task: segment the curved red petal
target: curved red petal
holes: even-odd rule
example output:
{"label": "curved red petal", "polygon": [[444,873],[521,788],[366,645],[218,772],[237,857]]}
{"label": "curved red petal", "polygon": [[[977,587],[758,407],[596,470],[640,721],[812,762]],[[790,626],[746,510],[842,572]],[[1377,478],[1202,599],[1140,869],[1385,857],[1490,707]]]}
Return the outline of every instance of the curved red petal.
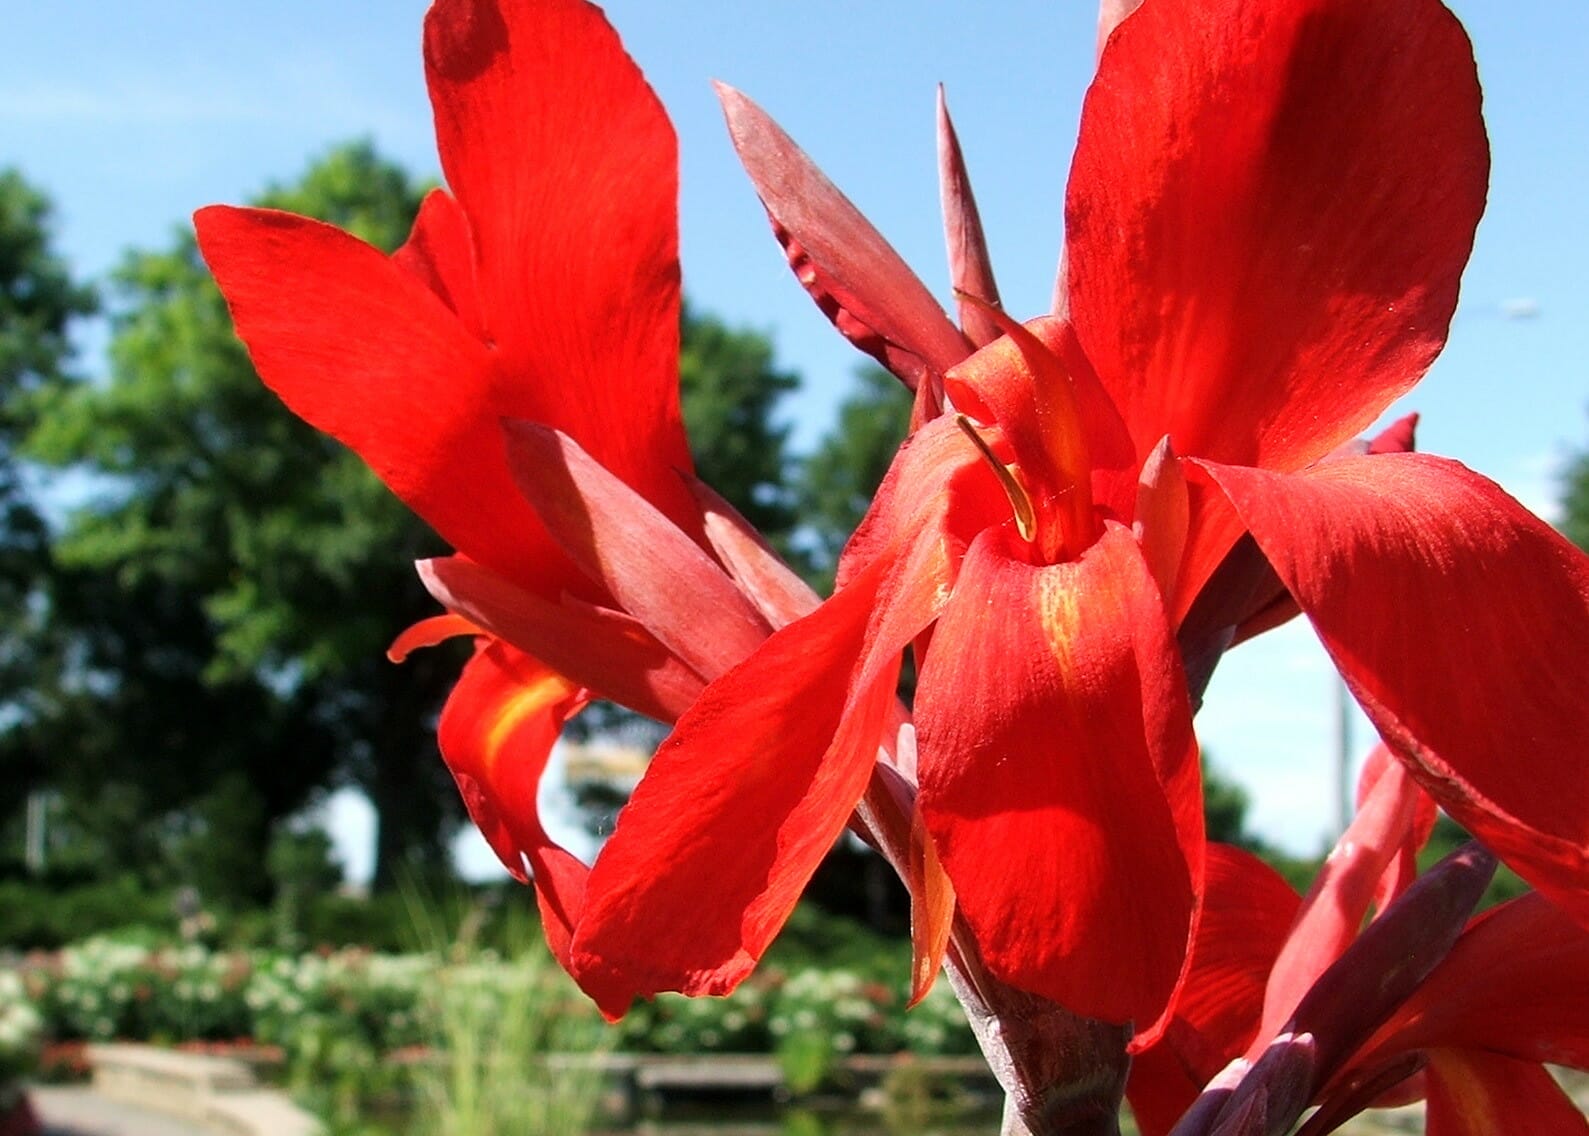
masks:
{"label": "curved red petal", "polygon": [[1255,1060],[1290,1018],[1305,994],[1356,938],[1386,870],[1400,854],[1409,837],[1422,792],[1399,764],[1385,772],[1319,870],[1272,970],[1267,985],[1262,1025],[1247,1056]]}
{"label": "curved red petal", "polygon": [[677,257],[677,158],[674,134],[662,107],[598,8],[581,0],[504,3],[499,0],[438,0],[426,15],[424,39],[427,74],[443,171],[471,229],[482,330],[513,382],[490,408],[491,417],[543,422],[573,435],[604,465],[682,524],[692,514],[676,471],[691,468],[678,401],[680,281]]}
{"label": "curved red petal", "polygon": [[1301,468],[1365,427],[1421,376],[1443,345],[1486,191],[1488,156],[1471,47],[1458,22],[1438,0],[1378,5],[1346,0],[1295,0],[1282,4],[1213,2],[1146,4],[1113,30],[1087,99],[1065,207],[1069,310],[1084,347],[1129,424],[1140,457],[1168,433],[1178,453],[1285,470]]}
{"label": "curved red petal", "polygon": [[886,565],[881,561],[805,618],[777,631],[754,655],[711,685],[660,748],[594,866],[573,954],[576,976],[587,989],[600,984],[612,993],[597,1000],[606,1015],[619,1016],[634,997],[672,989],[695,995],[728,993],[748,974],[789,915],[807,881],[842,830],[867,786],[884,732],[891,725],[895,680],[906,635],[887,648],[872,631],[872,612]]}
{"label": "curved red petal", "polygon": [[370,246],[326,224],[275,211],[211,206],[194,215],[200,247],[225,296],[236,328],[262,378],[296,415],[353,448],[385,483],[453,547],[509,578],[554,591],[579,579],[569,563],[558,553],[509,475],[498,419],[516,401],[493,353],[473,337],[428,284]]}
{"label": "curved red petal", "polygon": [[400,664],[416,649],[433,646],[452,638],[463,635],[480,635],[485,633],[477,625],[461,616],[449,613],[422,619],[403,630],[388,648],[386,653],[389,661]]}
{"label": "curved red petal", "polygon": [[1201,815],[1195,817],[1195,833],[1180,833],[1170,787],[1195,752],[1183,681],[1157,589],[1129,532],[1113,525],[1079,561],[1047,566],[1026,564],[1008,531],[991,530],[971,544],[922,669],[916,704],[919,744],[920,806],[989,970],[1014,986],[1043,995],[1084,1016],[1115,1022],[1154,1023],[1169,1000],[1185,961],[1201,873]]}
{"label": "curved red petal", "polygon": [[586,867],[550,839],[540,821],[535,797],[551,750],[565,722],[585,705],[586,693],[529,656],[496,640],[483,642],[465,668],[444,707],[438,729],[439,744],[473,821],[509,872],[523,883],[532,873],[549,944],[565,968],[568,964],[568,943],[581,908]]}
{"label": "curved red petal", "polygon": [[1578,1106],[1541,1064],[1517,1061],[1485,1052],[1448,1050],[1434,1053],[1427,1068],[1428,1095],[1426,1136],[1495,1136],[1500,1133],[1535,1133],[1553,1136],[1589,1136],[1589,1123]]}
{"label": "curved red petal", "polygon": [[739,589],[775,630],[815,610],[822,598],[775,552],[762,536],[733,506],[698,478],[688,477],[687,483],[700,509],[704,536]]}
{"label": "curved red petal", "polygon": [[520,588],[463,557],[422,560],[417,566],[422,582],[438,602],[485,631],[554,667],[558,672],[603,697],[662,721],[672,721],[697,698],[706,681],[679,661],[642,626],[627,614],[569,599],[556,603]]}
{"label": "curved red petal", "polygon": [[1582,645],[1589,640],[1589,559],[1490,482],[1457,463],[1420,454],[1383,454],[1334,460],[1289,477],[1229,466],[1206,466],[1316,629],[1366,713],[1422,786],[1458,821],[1533,884],[1589,924],[1589,762],[1583,761],[1583,739],[1589,735],[1589,682]]}
{"label": "curved red petal", "polygon": [[969,354],[970,347],[923,284],[875,228],[781,128],[746,95],[719,82],[717,88],[735,149],[752,181],[799,280],[842,334],[915,389],[925,375],[942,373]]}
{"label": "curved red petal", "polygon": [[1299,897],[1275,870],[1251,854],[1227,845],[1208,845],[1204,897],[1186,977],[1177,996],[1173,1018],[1160,1041],[1134,1057],[1127,1091],[1138,1123],[1146,1136],[1168,1132],[1206,1085],[1223,1068],[1245,1052],[1257,1034],[1269,972],[1281,950],[1299,907]]}
{"label": "curved red petal", "polygon": [[467,220],[456,200],[439,187],[425,197],[407,240],[392,256],[397,264],[421,280],[448,306],[471,333],[483,340],[484,334],[478,289],[474,277],[472,240]]}
{"label": "curved red petal", "polygon": [[1589,933],[1538,893],[1532,893],[1492,909],[1473,922],[1438,967],[1351,1064],[1364,1067],[1403,1051],[1442,1047],[1480,1048],[1519,1059],[1589,1068]]}
{"label": "curved red petal", "polygon": [[[1382,876],[1373,899],[1373,906],[1377,912],[1382,912],[1411,885],[1418,875],[1417,857],[1431,836],[1438,817],[1438,807],[1433,798],[1420,788],[1414,787],[1413,815],[1394,858]],[[1389,748],[1379,742],[1366,758],[1360,774],[1356,796],[1357,808],[1361,810],[1382,778],[1402,774],[1402,768]]]}
{"label": "curved red petal", "polygon": [[533,423],[506,422],[508,461],[518,487],[561,548],[576,565],[677,657],[708,681],[745,658],[765,639],[771,629],[756,608],[740,593],[724,570],[683,531],[642,496],[590,456],[577,442],[559,431]]}

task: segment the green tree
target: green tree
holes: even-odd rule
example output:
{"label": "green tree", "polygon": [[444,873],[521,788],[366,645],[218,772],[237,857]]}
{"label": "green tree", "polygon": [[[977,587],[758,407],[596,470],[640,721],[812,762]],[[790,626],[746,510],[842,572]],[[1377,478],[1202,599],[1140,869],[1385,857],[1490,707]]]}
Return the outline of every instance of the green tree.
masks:
{"label": "green tree", "polygon": [[772,342],[760,333],[726,327],[718,318],[685,308],[680,361],[680,382],[684,417],[699,477],[730,500],[757,529],[777,543],[783,544],[794,526],[796,515],[789,484],[788,426],[775,418],[778,402],[799,386],[798,376],[775,367]]}
{"label": "green tree", "polygon": [[[448,681],[447,652],[429,652],[404,668],[387,665],[381,652],[398,629],[433,610],[412,572],[412,560],[443,548],[352,456],[287,413],[257,379],[186,228],[165,251],[131,253],[114,276],[110,371],[104,383],[81,383],[51,399],[30,442],[33,452],[56,465],[88,471],[102,489],[72,513],[59,544],[61,562],[75,574],[57,613],[80,637],[84,673],[100,676],[80,696],[100,723],[77,747],[73,797],[94,812],[85,787],[97,783],[147,820],[131,828],[177,854],[184,875],[226,864],[208,884],[253,900],[269,889],[263,854],[275,824],[338,779],[361,786],[381,815],[379,863],[384,881],[404,858],[433,858],[457,813],[449,780],[436,759],[430,720]],[[388,250],[403,240],[424,188],[365,144],[332,151],[295,184],[265,193],[259,203],[322,217]]]}
{"label": "green tree", "polygon": [[1568,539],[1582,549],[1589,551],[1589,449],[1576,453],[1562,474],[1560,483],[1562,492],[1562,514],[1561,529]]}
{"label": "green tree", "polygon": [[51,565],[47,525],[28,486],[27,469],[18,455],[18,443],[32,424],[33,400],[39,391],[64,381],[71,354],[69,337],[74,321],[96,310],[94,291],[73,280],[65,261],[51,248],[51,209],[47,198],[15,171],[0,171],[0,775],[10,788],[0,807],[0,825],[16,819],[28,791],[43,778],[47,753],[33,728],[40,712],[35,676],[52,663],[53,651],[39,618]]}

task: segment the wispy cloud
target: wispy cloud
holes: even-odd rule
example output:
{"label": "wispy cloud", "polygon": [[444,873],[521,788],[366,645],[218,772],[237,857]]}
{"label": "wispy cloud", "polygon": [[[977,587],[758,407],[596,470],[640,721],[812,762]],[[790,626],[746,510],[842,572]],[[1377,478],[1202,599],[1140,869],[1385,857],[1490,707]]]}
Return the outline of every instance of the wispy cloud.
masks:
{"label": "wispy cloud", "polygon": [[225,122],[266,121],[275,116],[267,106],[241,99],[232,99],[207,88],[196,89],[188,85],[164,88],[127,82],[94,87],[83,83],[44,82],[22,87],[0,87],[0,120],[42,125],[99,123],[107,126],[144,125],[189,125]]}

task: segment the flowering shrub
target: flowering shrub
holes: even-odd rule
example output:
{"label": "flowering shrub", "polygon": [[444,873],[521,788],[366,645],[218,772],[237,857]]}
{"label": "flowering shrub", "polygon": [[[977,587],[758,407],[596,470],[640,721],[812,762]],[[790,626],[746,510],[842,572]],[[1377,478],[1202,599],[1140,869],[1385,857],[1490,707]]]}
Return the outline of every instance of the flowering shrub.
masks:
{"label": "flowering shrub", "polygon": [[289,1046],[304,1032],[355,1039],[380,1052],[418,1043],[421,1037],[416,1010],[423,984],[436,971],[436,960],[423,955],[383,955],[357,948],[323,954],[287,955],[255,954],[244,999],[251,1013],[251,1035],[264,1042]]}
{"label": "flowering shrub", "polygon": [[43,1018],[28,996],[20,976],[17,972],[0,970],[0,1115],[15,1105],[18,1083],[36,1069],[41,1045]]}
{"label": "flowering shrub", "polygon": [[[442,1003],[457,1013],[460,999],[488,1008],[521,1000],[526,982],[549,982],[548,972],[485,952],[466,963],[441,963],[435,954],[385,954],[359,949],[297,955],[266,951],[222,952],[195,945],[160,950],[99,939],[28,959],[18,972],[0,972],[0,1080],[8,1069],[8,1014],[31,1024],[28,1044],[36,1048],[40,1035],[59,1041],[124,1039],[173,1042],[247,1037],[318,1065],[355,1050],[369,1059],[423,1045]],[[807,966],[788,973],[769,967],[726,999],[692,999],[669,994],[636,1008],[617,1029],[620,1048],[655,1053],[770,1052],[798,1043],[830,1054],[911,1052],[941,1054],[976,1052],[962,1009],[947,989],[936,989],[906,1014],[903,990],[850,969]],[[588,1003],[562,995],[555,1016],[570,1021],[595,1020]]]}
{"label": "flowering shrub", "polygon": [[208,1039],[235,1037],[248,1032],[249,1018],[243,991],[252,968],[244,956],[219,954],[197,944],[160,950],[106,939],[93,939],[31,962],[23,971],[30,990],[50,1024],[50,1034],[59,1039],[109,1040],[113,1038]]}

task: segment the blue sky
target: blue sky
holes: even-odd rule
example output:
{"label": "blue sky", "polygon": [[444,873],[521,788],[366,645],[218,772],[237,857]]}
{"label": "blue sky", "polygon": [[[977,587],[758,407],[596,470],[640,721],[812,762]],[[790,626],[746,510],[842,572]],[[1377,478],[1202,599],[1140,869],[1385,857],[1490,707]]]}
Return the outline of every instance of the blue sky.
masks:
{"label": "blue sky", "polygon": [[[1093,52],[1093,5],[1082,0],[977,4],[768,0],[752,6],[712,0],[613,0],[607,10],[674,117],[681,141],[683,258],[687,291],[701,307],[774,335],[781,361],[802,373],[807,387],[788,407],[801,445],[821,434],[858,361],[792,281],[728,144],[708,81],[717,77],[751,93],[794,135],[941,295],[946,294],[934,167],[934,84],[945,83],[983,211],[1006,305],[1023,317],[1046,308],[1057,258],[1064,181]],[[384,153],[425,174],[436,167],[418,52],[421,0],[287,0],[267,5],[191,0],[75,0],[60,5],[6,5],[7,64],[0,72],[0,165],[15,165],[56,200],[58,245],[82,274],[104,274],[129,247],[160,246],[199,204],[245,199],[272,181],[290,180],[320,151],[354,137],[371,137]],[[1589,7],[1582,0],[1469,0],[1451,4],[1468,26],[1479,61],[1495,163],[1489,204],[1446,355],[1401,408],[1422,411],[1421,447],[1466,461],[1548,516],[1556,495],[1555,471],[1566,454],[1589,441],[1589,214],[1582,205],[1589,167]],[[1330,669],[1300,624],[1228,657],[1198,725],[1210,752],[1255,792],[1259,827],[1290,847],[1312,851],[1327,825],[1333,709]],[[359,811],[344,804],[333,813],[359,863]]]}

